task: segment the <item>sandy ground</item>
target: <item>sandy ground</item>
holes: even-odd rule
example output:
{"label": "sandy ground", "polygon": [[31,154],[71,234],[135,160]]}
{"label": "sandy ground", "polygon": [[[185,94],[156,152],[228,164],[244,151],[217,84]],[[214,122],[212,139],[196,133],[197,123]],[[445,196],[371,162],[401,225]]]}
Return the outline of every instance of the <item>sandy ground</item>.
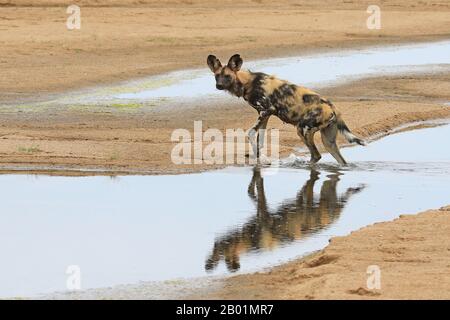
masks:
{"label": "sandy ground", "polygon": [[[81,30],[67,31],[65,1],[0,0],[0,104],[39,100],[56,93],[182,68],[204,66],[205,57],[212,52],[224,57],[239,50],[247,59],[295,54],[308,51],[320,51],[346,47],[448,38],[450,4],[446,2],[402,1],[382,1],[382,30],[367,30],[366,25],[368,1],[334,1],[222,1],[220,5],[211,6],[209,1],[80,1],[82,20]],[[128,112],[121,110],[45,110],[0,108],[0,164],[4,169],[21,167],[89,169],[105,169],[123,173],[135,170],[155,173],[195,171],[213,168],[209,166],[174,166],[170,159],[170,152],[174,144],[169,141],[174,128],[192,128],[194,120],[203,119],[206,127],[247,129],[254,123],[256,115],[247,105],[230,98],[229,104],[213,108],[209,105],[199,106],[188,111]],[[336,101],[349,125],[363,137],[386,131],[404,122],[449,116],[449,108],[442,108],[441,102],[449,100],[448,76],[440,75],[436,77],[377,79],[367,83],[323,92]],[[282,155],[290,154],[294,147],[302,146],[293,129],[273,119],[269,125],[281,129]]]}
{"label": "sandy ground", "polygon": [[[256,119],[257,113],[243,101],[230,97],[228,105],[200,105],[176,111],[172,109],[144,110],[129,111],[125,110],[63,110],[43,111],[23,108],[18,110],[7,108],[0,110],[0,164],[3,168],[44,167],[100,170],[104,169],[119,172],[175,173],[196,171],[221,167],[217,165],[176,165],[172,163],[170,155],[176,143],[170,141],[171,133],[178,128],[185,128],[193,132],[194,120],[203,120],[203,128],[217,128],[223,132],[229,128],[250,128]],[[385,77],[361,81],[343,86],[324,90],[324,94],[331,97],[343,114],[345,120],[353,131],[363,137],[367,137],[377,134],[387,134],[389,130],[406,123],[422,120],[450,117],[450,106],[445,106],[442,101],[450,101],[450,72],[431,75]],[[284,124],[274,116],[269,122],[268,128],[276,128],[280,130],[280,150],[282,156],[286,156],[302,145],[294,127]],[[321,142],[317,141],[317,145],[321,147]],[[315,138],[320,141],[320,134]]]}
{"label": "sandy ground", "polygon": [[[174,145],[169,139],[174,128],[192,128],[194,120],[203,119],[205,128],[249,128],[255,121],[256,113],[244,103],[231,98],[229,104],[216,106],[204,105],[184,111],[170,109],[166,111],[74,109],[41,110],[23,107],[24,101],[37,101],[53,94],[177,69],[204,66],[206,56],[213,52],[221,56],[227,56],[238,51],[248,59],[296,54],[311,51],[321,51],[347,47],[449,38],[450,23],[449,19],[450,5],[447,1],[381,1],[382,17],[382,30],[368,30],[366,25],[368,1],[290,1],[222,1],[218,6],[204,0],[178,1],[130,0],[120,1],[86,0],[77,2],[81,8],[82,29],[70,31],[66,28],[66,1],[0,0],[0,103],[21,105],[16,108],[0,108],[0,165],[3,169],[21,168],[105,169],[123,173],[133,171],[156,173],[195,171],[214,168],[210,166],[176,166],[171,163],[170,153]],[[442,108],[442,101],[449,101],[449,73],[435,76],[381,78],[321,92],[336,102],[346,121],[354,131],[364,137],[383,132],[403,123],[424,119],[448,117],[450,108]],[[281,155],[287,155],[301,144],[293,128],[273,118],[268,125],[281,129]]]}
{"label": "sandy ground", "polygon": [[61,92],[71,89],[129,79],[176,69],[204,66],[206,57],[210,53],[226,56],[239,52],[249,59],[262,57],[283,56],[305,52],[374,44],[382,44],[448,38],[450,34],[450,23],[449,19],[450,3],[446,1],[397,0],[393,1],[378,1],[382,11],[382,28],[378,30],[367,30],[366,21],[369,15],[365,10],[374,1],[324,0],[319,1],[297,0],[282,0],[276,1],[260,0],[222,1],[213,5],[207,0],[158,1],[154,0],[87,0],[75,1],[81,8],[81,29],[69,31],[66,27],[68,1],[58,0],[0,0],[0,102],[14,102],[18,99],[33,100],[48,93]]}
{"label": "sandy ground", "polygon": [[[66,27],[66,1],[52,0],[0,0],[0,125],[0,166],[5,169],[29,168],[110,170],[120,172],[174,173],[210,169],[211,166],[174,166],[170,160],[170,136],[174,128],[192,128],[193,120],[204,119],[204,127],[224,128],[249,128],[255,121],[256,113],[244,103],[232,99],[225,105],[200,105],[183,112],[171,110],[102,110],[88,109],[41,110],[3,106],[39,100],[67,91],[155,74],[177,69],[204,66],[205,57],[211,52],[224,57],[239,51],[249,59],[279,56],[351,47],[444,39],[450,38],[450,3],[446,1],[419,1],[413,0],[377,1],[382,10],[382,30],[366,29],[367,7],[372,1],[243,0],[238,2],[221,1],[220,5],[204,0],[173,1],[131,0],[81,0],[82,28],[76,31],[68,31]],[[196,292],[199,298],[383,298],[450,298],[450,285],[444,275],[450,266],[448,240],[450,223],[448,208],[400,218],[394,222],[378,224],[332,241],[329,247],[314,256],[279,267],[268,273],[239,276],[228,280],[225,287],[207,295]],[[450,117],[450,106],[443,105],[450,100],[450,72],[434,74],[382,77],[360,81],[320,91],[335,102],[352,130],[363,137],[386,133],[399,125],[420,120]],[[301,145],[293,128],[273,118],[268,127],[281,129],[281,153],[285,156]],[[382,290],[373,292],[365,288],[367,265],[378,264],[382,272]],[[136,296],[155,297],[139,290],[135,290]]]}

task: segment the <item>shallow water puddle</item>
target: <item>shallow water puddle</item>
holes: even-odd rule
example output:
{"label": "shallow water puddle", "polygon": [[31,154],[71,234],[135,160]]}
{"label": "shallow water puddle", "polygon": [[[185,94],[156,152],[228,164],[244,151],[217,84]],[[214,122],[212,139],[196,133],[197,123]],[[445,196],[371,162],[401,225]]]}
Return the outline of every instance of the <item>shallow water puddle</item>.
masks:
{"label": "shallow water puddle", "polygon": [[[267,59],[254,62],[245,62],[244,67],[251,70],[260,71],[270,74],[274,74],[283,79],[289,79],[289,81],[307,86],[320,87],[357,78],[386,74],[415,71],[420,72],[422,67],[430,65],[450,64],[450,41],[427,43],[416,45],[408,45],[392,46],[358,50],[349,50],[337,53],[318,54],[301,57]],[[171,73],[165,77],[179,80],[171,85],[128,93],[123,93],[116,95],[117,98],[126,99],[156,99],[161,97],[174,98],[178,97],[191,98],[207,95],[217,95],[221,94],[215,89],[215,82],[209,71],[192,70]]]}
{"label": "shallow water puddle", "polygon": [[0,297],[25,296],[66,290],[67,266],[78,265],[81,271],[81,284],[84,289],[159,280],[257,270],[301,256],[326,246],[330,237],[345,234],[375,222],[391,220],[400,214],[417,212],[450,204],[450,152],[448,145],[450,125],[401,133],[374,142],[367,147],[346,148],[342,152],[353,165],[339,170],[326,155],[322,164],[313,169],[300,162],[287,164],[290,168],[271,169],[235,168],[204,173],[173,176],[63,177],[33,175],[0,175],[2,206],[0,217],[0,248],[2,255],[0,278]]}
{"label": "shallow water puddle", "polygon": [[[359,78],[400,73],[406,74],[410,72],[419,73],[425,71],[441,70],[450,66],[450,41],[442,41],[426,43],[378,47],[372,48],[347,50],[320,54],[312,54],[298,57],[266,59],[257,61],[245,61],[244,68],[276,75],[281,78],[302,85],[316,89]],[[59,107],[64,106],[78,110],[94,107],[106,106],[113,109],[124,110],[134,110],[141,107],[172,106],[176,107],[204,103],[207,95],[209,103],[214,104],[230,97],[215,89],[214,77],[206,67],[206,56],[205,61],[205,68],[171,72],[163,75],[153,76],[109,86],[98,87],[71,93],[66,93],[58,98],[29,105],[43,107]],[[229,57],[219,57],[223,60]]]}

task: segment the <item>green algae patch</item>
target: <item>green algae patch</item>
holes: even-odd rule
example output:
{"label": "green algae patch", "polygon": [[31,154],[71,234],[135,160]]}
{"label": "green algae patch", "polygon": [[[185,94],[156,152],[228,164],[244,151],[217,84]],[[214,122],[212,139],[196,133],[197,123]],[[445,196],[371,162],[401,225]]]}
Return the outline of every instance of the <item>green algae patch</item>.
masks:
{"label": "green algae patch", "polygon": [[33,145],[29,147],[27,147],[19,146],[18,149],[19,152],[22,153],[30,154],[42,152],[38,145]]}
{"label": "green algae patch", "polygon": [[96,95],[100,96],[107,96],[117,94],[136,93],[145,90],[152,90],[173,85],[184,79],[178,79],[175,77],[160,77],[144,80],[142,80],[137,83],[130,84],[126,84],[118,86],[110,87],[97,90]]}
{"label": "green algae patch", "polygon": [[111,107],[119,109],[130,109],[141,108],[142,106],[141,104],[135,103],[115,103],[110,105]]}

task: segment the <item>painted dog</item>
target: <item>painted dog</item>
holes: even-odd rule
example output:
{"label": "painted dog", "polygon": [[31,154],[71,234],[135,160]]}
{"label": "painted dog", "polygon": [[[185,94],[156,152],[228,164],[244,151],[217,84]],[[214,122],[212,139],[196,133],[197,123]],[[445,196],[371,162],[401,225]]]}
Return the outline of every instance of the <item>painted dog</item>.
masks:
{"label": "painted dog", "polygon": [[364,141],[352,134],[342,118],[340,113],[331,101],[322,97],[316,92],[264,73],[245,71],[241,70],[243,61],[239,54],[234,54],[225,67],[214,55],[209,55],[207,59],[208,66],[215,75],[217,89],[227,91],[235,96],[244,98],[250,105],[258,111],[259,116],[257,121],[250,131],[249,138],[257,157],[259,157],[259,151],[264,143],[256,133],[266,128],[270,116],[275,115],[284,122],[296,126],[298,134],[308,148],[311,154],[311,163],[319,162],[321,156],[314,142],[314,134],[320,130],[323,143],[326,149],[340,164],[345,165],[346,161],[342,156],[336,143],[336,138],[339,130],[349,142],[365,145]]}
{"label": "painted dog", "polygon": [[327,176],[325,181],[323,181],[319,192],[315,192],[315,188],[320,179],[320,173],[312,167],[309,178],[299,190],[295,198],[283,200],[277,208],[269,205],[270,201],[266,197],[264,186],[264,181],[260,168],[256,166],[253,172],[253,176],[248,188],[248,195],[255,206],[255,214],[244,223],[215,239],[213,250],[205,262],[205,271],[213,271],[223,259],[229,272],[240,270],[240,258],[247,253],[258,251],[268,251],[301,239],[306,239],[334,224],[339,218],[352,196],[364,190],[365,185],[360,185],[338,193],[338,185],[341,174],[337,171]]}

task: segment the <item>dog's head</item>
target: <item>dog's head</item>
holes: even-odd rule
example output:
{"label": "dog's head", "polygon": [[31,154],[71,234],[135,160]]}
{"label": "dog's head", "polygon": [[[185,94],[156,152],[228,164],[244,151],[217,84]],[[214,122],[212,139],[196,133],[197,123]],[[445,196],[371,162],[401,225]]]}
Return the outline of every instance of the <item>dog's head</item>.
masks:
{"label": "dog's head", "polygon": [[237,79],[237,73],[240,69],[243,63],[243,61],[239,54],[234,54],[229,60],[227,66],[222,66],[221,61],[213,55],[209,55],[207,59],[207,63],[212,72],[215,74],[216,84],[216,88],[220,90],[231,90],[236,85]]}

